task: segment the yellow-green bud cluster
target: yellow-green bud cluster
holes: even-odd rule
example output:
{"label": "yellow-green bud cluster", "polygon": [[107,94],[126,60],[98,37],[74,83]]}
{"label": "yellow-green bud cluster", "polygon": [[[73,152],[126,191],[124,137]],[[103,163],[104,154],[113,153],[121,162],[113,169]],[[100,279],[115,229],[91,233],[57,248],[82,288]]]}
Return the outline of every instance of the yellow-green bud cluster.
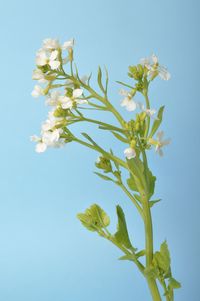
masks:
{"label": "yellow-green bud cluster", "polygon": [[140,64],[139,64],[135,66],[129,66],[129,69],[128,76],[135,79],[135,80],[140,81],[142,80],[144,73],[144,67]]}

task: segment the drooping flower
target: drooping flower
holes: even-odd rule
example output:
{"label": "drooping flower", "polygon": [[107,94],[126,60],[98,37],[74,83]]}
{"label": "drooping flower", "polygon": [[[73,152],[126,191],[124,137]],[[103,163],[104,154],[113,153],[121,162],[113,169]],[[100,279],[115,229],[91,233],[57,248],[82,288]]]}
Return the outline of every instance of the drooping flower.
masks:
{"label": "drooping flower", "polygon": [[124,96],[124,98],[121,102],[121,106],[126,108],[128,112],[129,111],[134,111],[137,107],[137,102],[136,102],[132,99],[132,95],[130,93],[123,89],[120,89],[119,94],[120,92],[120,95]]}
{"label": "drooping flower", "polygon": [[124,150],[124,153],[127,159],[131,159],[136,157],[136,153],[135,149],[134,149],[131,147],[127,148]]}
{"label": "drooping flower", "polygon": [[159,64],[157,56],[154,54],[152,54],[152,56],[148,58],[142,58],[140,61],[141,64],[146,67],[148,71],[148,76],[149,74],[150,78],[154,78],[157,75],[159,75],[161,79],[165,80],[169,80],[171,76],[166,67],[163,66]]}
{"label": "drooping flower", "polygon": [[31,97],[37,98],[45,93],[44,92],[44,91],[42,87],[38,85],[36,85],[35,84],[34,89],[31,94],[33,96]]}

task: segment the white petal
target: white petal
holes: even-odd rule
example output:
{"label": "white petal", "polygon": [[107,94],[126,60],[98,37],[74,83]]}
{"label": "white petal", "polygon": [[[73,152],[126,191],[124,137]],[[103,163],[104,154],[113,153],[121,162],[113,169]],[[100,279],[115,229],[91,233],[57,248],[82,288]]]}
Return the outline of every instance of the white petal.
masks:
{"label": "white petal", "polygon": [[127,147],[124,151],[124,153],[127,158],[127,159],[131,159],[136,157],[136,153],[134,149],[130,147],[128,149]]}
{"label": "white petal", "polygon": [[59,51],[56,50],[52,51],[49,59],[51,60],[49,61],[54,60],[58,57],[58,52]]}
{"label": "white petal", "polygon": [[44,152],[47,148],[47,145],[45,143],[41,142],[37,144],[35,149],[36,151],[36,152],[40,153]]}
{"label": "white petal", "polygon": [[123,107],[127,106],[127,105],[130,100],[128,97],[125,97],[121,102],[121,106]]}
{"label": "white petal", "polygon": [[89,102],[85,99],[77,99],[75,100],[77,104],[87,104]]}
{"label": "white petal", "polygon": [[73,90],[73,98],[77,98],[81,96],[83,94],[83,90],[81,89],[77,89]]}
{"label": "white petal", "polygon": [[168,145],[171,143],[171,139],[167,139],[163,141],[162,140],[162,144],[163,146]]}
{"label": "white petal", "polygon": [[127,111],[132,111],[136,110],[137,106],[136,102],[132,100],[129,100],[129,101],[126,106]]}
{"label": "white petal", "polygon": [[64,109],[72,109],[73,106],[73,102],[70,98],[68,101],[61,104],[61,107]]}
{"label": "white petal", "polygon": [[157,138],[159,142],[163,139],[164,133],[164,131],[159,131],[156,136],[157,136]]}
{"label": "white petal", "polygon": [[52,60],[54,61],[49,61],[49,66],[50,64],[51,69],[55,70],[56,69],[60,66],[60,62],[56,60]]}
{"label": "white petal", "polygon": [[42,139],[41,138],[35,135],[31,135],[33,136],[30,136],[30,141],[34,142],[38,142]]}
{"label": "white petal", "polygon": [[153,62],[153,64],[158,64],[158,59],[156,55],[154,54],[152,54],[151,58]]}
{"label": "white petal", "polygon": [[171,77],[171,76],[167,69],[163,66],[159,66],[159,75],[161,79],[165,80],[169,80]]}
{"label": "white petal", "polygon": [[120,95],[124,96],[128,96],[129,94],[126,90],[122,89],[120,89],[119,92]]}
{"label": "white petal", "polygon": [[62,47],[63,50],[70,50],[68,49],[73,48],[74,44],[74,39],[71,39],[71,40],[64,42],[63,46]]}

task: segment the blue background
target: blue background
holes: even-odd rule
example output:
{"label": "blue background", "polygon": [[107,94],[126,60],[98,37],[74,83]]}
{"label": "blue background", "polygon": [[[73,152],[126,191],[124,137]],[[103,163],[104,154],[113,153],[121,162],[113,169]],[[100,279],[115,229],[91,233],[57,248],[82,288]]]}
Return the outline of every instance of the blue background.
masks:
{"label": "blue background", "polygon": [[[99,64],[107,66],[110,74],[110,96],[114,104],[119,107],[120,98],[115,80],[126,80],[127,66],[137,63],[140,58],[155,52],[159,57],[161,63],[168,66],[173,78],[168,82],[156,80],[151,89],[152,106],[157,108],[162,104],[166,105],[163,127],[167,136],[172,138],[172,144],[164,150],[166,155],[161,160],[153,151],[150,157],[150,164],[157,177],[157,196],[162,197],[162,202],[153,209],[156,249],[167,238],[171,253],[174,276],[182,282],[183,288],[176,292],[176,301],[199,301],[198,277],[200,268],[199,255],[200,251],[199,238],[200,221],[199,216],[199,118],[199,37],[198,33],[200,1],[134,1],[37,1],[1,1],[0,7],[1,65],[1,122],[0,131],[1,139],[0,158],[1,162],[0,175],[1,198],[0,207],[0,301],[53,301],[76,300],[98,301],[107,300],[146,301],[151,299],[145,282],[131,263],[118,261],[121,254],[116,248],[93,233],[86,231],[76,218],[76,214],[96,201],[110,214],[112,223],[111,230],[116,228],[115,204],[121,204],[126,212],[128,225],[135,245],[143,248],[143,227],[135,210],[117,187],[102,181],[93,174],[96,154],[78,145],[71,144],[60,150],[51,150],[41,155],[34,153],[34,145],[29,142],[30,135],[39,133],[40,124],[47,117],[43,99],[35,100],[31,98],[30,93],[34,84],[31,78],[36,51],[45,37],[58,37],[62,42],[72,37],[76,39],[76,61],[82,74],[94,73]],[[108,136],[97,133],[94,127],[79,124],[75,131],[87,130],[99,141],[111,146],[118,153],[122,152],[121,146]],[[121,109],[125,117],[131,116]]]}

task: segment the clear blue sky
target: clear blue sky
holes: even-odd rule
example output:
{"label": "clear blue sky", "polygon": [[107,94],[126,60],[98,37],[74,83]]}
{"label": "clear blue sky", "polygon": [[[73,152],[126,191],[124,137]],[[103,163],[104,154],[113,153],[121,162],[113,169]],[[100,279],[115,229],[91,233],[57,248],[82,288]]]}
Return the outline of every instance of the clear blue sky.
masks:
{"label": "clear blue sky", "polygon": [[[94,73],[99,64],[107,66],[110,73],[110,95],[114,104],[118,105],[120,98],[115,80],[125,80],[128,65],[137,63],[140,58],[155,52],[159,57],[161,62],[168,67],[173,77],[168,83],[157,79],[150,92],[153,105],[156,109],[162,104],[167,105],[163,126],[167,136],[172,138],[172,143],[165,151],[165,156],[162,160],[153,153],[150,157],[151,166],[158,178],[157,187],[157,194],[163,201],[153,209],[155,224],[155,242],[157,249],[163,240],[167,239],[171,252],[174,275],[182,282],[183,287],[176,295],[176,301],[199,301],[199,291],[200,249],[199,240],[200,229],[199,174],[199,82],[199,54],[200,50],[199,35],[199,1],[175,1],[171,0],[139,1],[132,0],[118,1],[80,1],[10,1],[0,3],[1,69],[1,108],[0,189],[1,193],[0,210],[0,300],[5,301],[75,301],[80,300],[95,301],[120,300],[133,301],[150,300],[145,282],[130,263],[116,260],[122,254],[111,245],[94,234],[86,231],[76,218],[76,214],[95,202],[104,207],[111,217],[113,230],[116,222],[115,205],[120,203],[126,212],[133,239],[138,247],[143,247],[143,230],[142,225],[135,211],[117,188],[101,181],[93,174],[96,155],[78,145],[72,144],[61,150],[51,150],[41,156],[34,152],[34,145],[29,142],[29,136],[39,132],[40,124],[47,117],[43,99],[35,100],[31,98],[30,93],[34,84],[31,79],[35,53],[45,37],[57,37],[64,41],[72,37],[76,38],[76,60],[82,74]],[[119,145],[109,138],[97,134],[97,139],[117,149]]]}

